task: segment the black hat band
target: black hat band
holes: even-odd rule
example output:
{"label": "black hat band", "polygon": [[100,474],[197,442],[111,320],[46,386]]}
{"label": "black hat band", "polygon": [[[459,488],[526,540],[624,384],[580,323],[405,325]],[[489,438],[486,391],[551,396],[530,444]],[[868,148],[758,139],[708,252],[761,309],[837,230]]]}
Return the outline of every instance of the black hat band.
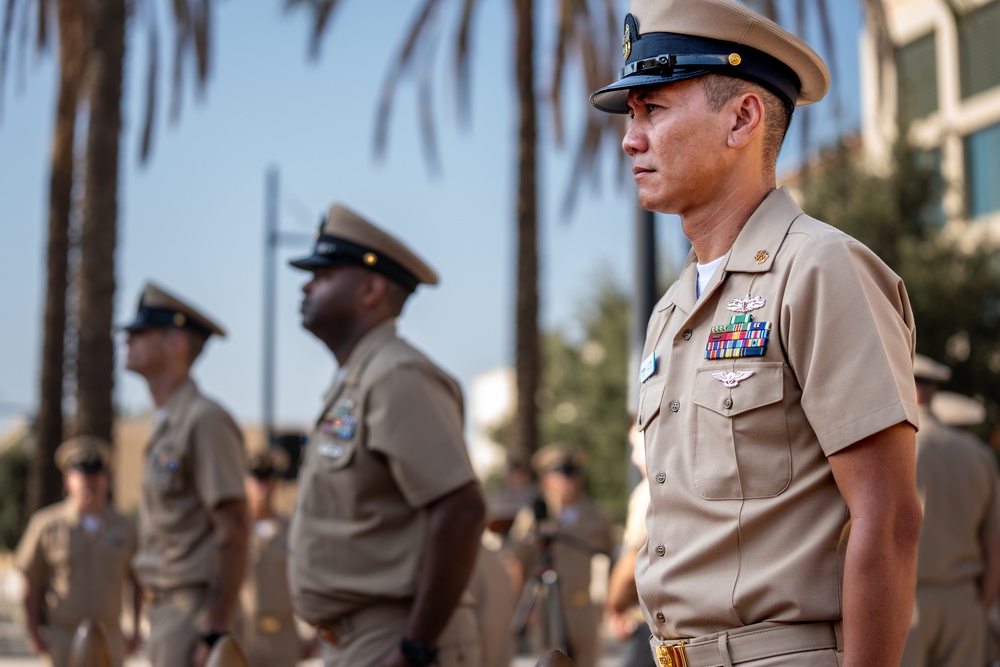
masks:
{"label": "black hat band", "polygon": [[212,334],[211,330],[187,315],[176,310],[140,305],[134,320],[123,328],[128,331],[140,330],[151,328],[164,328],[168,327],[185,328],[207,336]]}
{"label": "black hat band", "polygon": [[310,264],[321,266],[325,263],[310,261],[319,258],[323,258],[329,261],[329,266],[344,263],[356,264],[382,274],[398,283],[410,292],[414,291],[420,282],[412,273],[390,258],[375,251],[339,237],[322,234],[317,239],[313,257],[301,262],[302,265]]}
{"label": "black hat band", "polygon": [[[801,86],[801,82],[793,70],[780,60],[752,47],[727,41],[675,33],[658,32],[639,35],[631,43],[627,64],[619,71],[619,81],[638,75],[658,75],[664,77],[665,83],[673,79],[680,80],[712,72],[745,79],[761,84],[780,98],[790,109],[794,109]],[[634,19],[630,14],[625,21],[634,24]]]}

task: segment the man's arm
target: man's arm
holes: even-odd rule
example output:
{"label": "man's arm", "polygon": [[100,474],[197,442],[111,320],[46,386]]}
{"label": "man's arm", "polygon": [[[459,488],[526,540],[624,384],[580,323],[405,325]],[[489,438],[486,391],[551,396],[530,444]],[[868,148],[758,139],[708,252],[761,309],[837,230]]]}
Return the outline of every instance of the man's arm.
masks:
{"label": "man's arm", "polygon": [[[468,582],[474,567],[485,522],[485,505],[477,482],[470,483],[434,501],[427,506],[428,512],[425,543],[415,598],[406,626],[404,635],[406,639],[435,645],[455,609]],[[408,665],[397,647],[386,659],[384,665]]]}
{"label": "man's arm", "polygon": [[40,633],[42,593],[41,588],[35,585],[25,576],[23,580],[23,600],[29,641],[33,650],[38,653],[48,653],[47,643]]}
{"label": "man's arm", "polygon": [[843,591],[844,667],[895,667],[899,664],[911,620],[916,584],[917,550],[922,514],[916,487],[914,429],[909,424],[900,423],[864,439],[828,458],[834,477],[850,511],[851,526],[846,555]]}
{"label": "man's arm", "polygon": [[231,628],[241,586],[245,575],[249,537],[249,527],[246,500],[241,499],[223,501],[212,511],[214,551],[213,561],[214,579],[217,585],[208,617],[208,631],[228,632]]}
{"label": "man's arm", "polygon": [[984,569],[980,581],[980,587],[979,598],[984,614],[988,613],[1000,594],[1000,534],[993,534],[982,537],[981,542]]}

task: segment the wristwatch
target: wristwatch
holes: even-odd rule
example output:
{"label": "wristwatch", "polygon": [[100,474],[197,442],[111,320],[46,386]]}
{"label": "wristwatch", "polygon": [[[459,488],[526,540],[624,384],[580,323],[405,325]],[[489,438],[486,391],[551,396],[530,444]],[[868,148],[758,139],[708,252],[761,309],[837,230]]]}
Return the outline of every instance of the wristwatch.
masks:
{"label": "wristwatch", "polygon": [[413,641],[403,638],[401,641],[400,648],[403,655],[409,663],[417,667],[427,667],[434,664],[437,658],[439,649],[423,641]]}

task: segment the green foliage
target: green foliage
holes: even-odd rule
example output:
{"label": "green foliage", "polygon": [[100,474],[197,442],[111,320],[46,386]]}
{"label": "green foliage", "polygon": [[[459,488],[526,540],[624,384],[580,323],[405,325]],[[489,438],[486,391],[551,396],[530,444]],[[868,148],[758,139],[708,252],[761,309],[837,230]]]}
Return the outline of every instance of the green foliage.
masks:
{"label": "green foliage", "polygon": [[14,550],[27,523],[26,508],[26,485],[28,473],[28,456],[22,440],[0,454],[0,549]]}
{"label": "green foliage", "polygon": [[847,147],[840,145],[824,156],[821,170],[803,187],[804,209],[811,215],[843,229],[865,243],[902,277],[907,288],[917,327],[917,351],[952,366],[954,379],[943,388],[983,399],[989,411],[991,427],[1000,422],[1000,341],[1000,246],[983,238],[979,243],[959,244],[940,231],[939,176],[926,159],[927,155],[902,145],[895,147],[893,173],[883,177],[868,173]]}
{"label": "green foliage", "polygon": [[624,291],[607,274],[597,279],[593,296],[583,305],[578,320],[581,340],[575,341],[562,331],[545,333],[541,394],[539,402],[541,411],[541,445],[562,441],[576,443],[587,450],[589,457],[586,474],[588,492],[618,521],[624,520],[628,491],[628,451],[627,380],[629,337],[628,323],[629,301]]}

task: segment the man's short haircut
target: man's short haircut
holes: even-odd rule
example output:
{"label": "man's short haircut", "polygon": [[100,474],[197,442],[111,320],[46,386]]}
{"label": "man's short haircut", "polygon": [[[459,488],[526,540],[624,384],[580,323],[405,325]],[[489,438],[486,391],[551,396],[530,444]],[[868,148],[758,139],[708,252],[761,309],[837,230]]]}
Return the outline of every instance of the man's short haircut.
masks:
{"label": "man's short haircut", "polygon": [[735,96],[748,92],[753,92],[760,96],[763,102],[765,115],[764,130],[764,165],[773,173],[782,144],[791,120],[791,110],[773,93],[761,85],[744,79],[714,73],[710,73],[701,77],[709,108],[713,112],[719,112],[725,104]]}
{"label": "man's short haircut", "polygon": [[183,334],[187,341],[188,359],[188,364],[192,365],[201,353],[208,339],[209,335],[186,328],[178,330]]}

